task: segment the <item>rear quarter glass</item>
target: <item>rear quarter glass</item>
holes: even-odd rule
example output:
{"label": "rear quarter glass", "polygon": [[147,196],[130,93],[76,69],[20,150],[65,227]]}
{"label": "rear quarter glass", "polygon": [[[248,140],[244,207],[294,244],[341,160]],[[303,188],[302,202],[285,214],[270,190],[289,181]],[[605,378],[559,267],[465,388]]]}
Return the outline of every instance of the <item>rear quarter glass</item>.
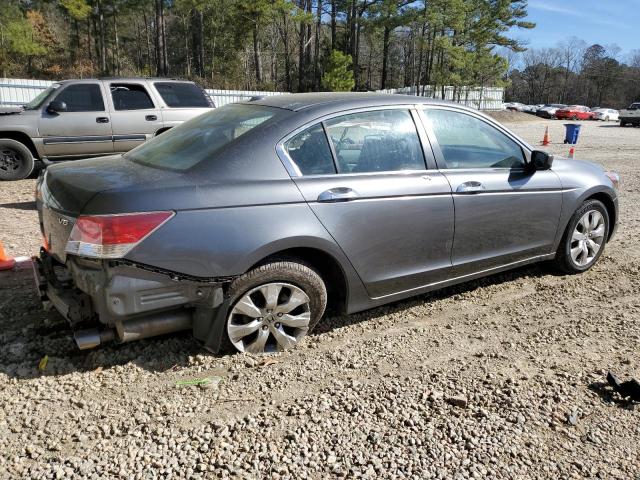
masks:
{"label": "rear quarter glass", "polygon": [[211,106],[209,99],[205,96],[206,94],[203,90],[196,85],[191,83],[171,82],[155,82],[154,86],[168,107],[173,108],[207,108]]}

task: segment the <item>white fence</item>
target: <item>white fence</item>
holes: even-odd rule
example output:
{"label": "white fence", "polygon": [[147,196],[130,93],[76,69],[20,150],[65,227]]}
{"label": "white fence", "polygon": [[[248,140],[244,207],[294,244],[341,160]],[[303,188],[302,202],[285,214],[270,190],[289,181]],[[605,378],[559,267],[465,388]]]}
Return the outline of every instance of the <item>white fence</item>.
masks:
{"label": "white fence", "polygon": [[205,89],[206,93],[212,98],[216,106],[222,106],[230,103],[234,103],[248,100],[254,97],[265,96],[269,96],[287,94],[287,92],[256,91],[225,90],[215,89]]}
{"label": "white fence", "polygon": [[482,110],[504,110],[504,88],[496,87],[458,87],[457,89],[452,86],[448,86],[444,88],[444,98],[441,87],[428,86],[416,88],[416,86],[394,89],[377,90],[378,93],[386,93],[412,95],[424,96],[430,98],[434,98],[454,101],[467,106]]}
{"label": "white fence", "polygon": [[[482,110],[503,110],[504,89],[493,87],[478,88],[470,87],[459,87],[457,90],[448,85],[445,89],[444,99],[455,101]],[[0,78],[0,106],[13,106],[22,105],[30,101],[53,82],[49,81]],[[242,101],[258,96],[268,96],[286,94],[286,92],[255,91],[209,89],[205,91],[213,98],[216,107]],[[410,95],[422,95],[432,98],[442,98],[442,89],[429,86],[417,90],[415,86],[397,89],[378,90],[377,93],[392,93]]]}
{"label": "white fence", "polygon": [[37,96],[40,92],[48,87],[53,82],[49,81],[37,80],[18,79],[0,78],[0,106],[15,106],[27,103]]}

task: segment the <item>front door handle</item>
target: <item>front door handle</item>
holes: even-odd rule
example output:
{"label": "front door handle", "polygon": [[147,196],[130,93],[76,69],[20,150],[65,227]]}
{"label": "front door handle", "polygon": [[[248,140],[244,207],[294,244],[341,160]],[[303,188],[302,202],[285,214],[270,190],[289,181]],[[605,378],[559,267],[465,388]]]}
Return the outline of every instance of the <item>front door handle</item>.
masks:
{"label": "front door handle", "polygon": [[155,121],[157,120],[157,116],[155,115],[147,115],[145,118],[146,121]]}
{"label": "front door handle", "polygon": [[353,200],[359,197],[356,191],[350,188],[346,187],[337,187],[324,191],[319,194],[317,201],[325,203],[338,202],[344,202]]}
{"label": "front door handle", "polygon": [[477,193],[486,190],[486,188],[481,182],[475,181],[469,181],[461,184],[456,188],[456,193]]}
{"label": "front door handle", "polygon": [[96,119],[96,123],[109,123],[109,118],[107,117],[97,117]]}

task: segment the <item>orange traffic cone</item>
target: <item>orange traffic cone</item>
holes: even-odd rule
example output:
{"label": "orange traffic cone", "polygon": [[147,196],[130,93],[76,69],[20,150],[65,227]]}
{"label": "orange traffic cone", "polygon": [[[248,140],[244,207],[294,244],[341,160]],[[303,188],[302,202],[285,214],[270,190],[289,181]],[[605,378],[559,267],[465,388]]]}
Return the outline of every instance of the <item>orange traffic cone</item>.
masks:
{"label": "orange traffic cone", "polygon": [[2,242],[0,242],[0,270],[8,270],[12,269],[15,265],[16,262],[14,258],[7,255],[3,247]]}
{"label": "orange traffic cone", "polygon": [[574,158],[575,147],[571,147],[569,151],[568,159],[569,158]]}
{"label": "orange traffic cone", "polygon": [[549,145],[551,143],[549,138],[548,129],[548,125],[545,130],[545,133],[542,141],[542,145],[545,146]]}

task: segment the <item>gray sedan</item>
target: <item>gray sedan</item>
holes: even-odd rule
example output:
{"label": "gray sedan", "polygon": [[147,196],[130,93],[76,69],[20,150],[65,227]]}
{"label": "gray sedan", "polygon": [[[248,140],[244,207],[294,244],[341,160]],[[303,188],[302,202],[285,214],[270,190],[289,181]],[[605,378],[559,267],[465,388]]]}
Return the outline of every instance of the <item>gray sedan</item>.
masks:
{"label": "gray sedan", "polygon": [[39,181],[37,200],[45,245],[34,270],[44,305],[53,306],[73,324],[79,348],[91,348],[108,341],[122,342],[189,329],[211,351],[223,347],[256,353],[292,348],[317,325],[326,310],[351,313],[534,262],[551,261],[568,274],[584,272],[593,266],[614,234],[618,218],[617,175],[589,162],[554,158],[532,147],[487,116],[456,104],[413,97],[370,94],[298,94],[272,97],[223,107],[188,122],[126,154],[50,167]]}

